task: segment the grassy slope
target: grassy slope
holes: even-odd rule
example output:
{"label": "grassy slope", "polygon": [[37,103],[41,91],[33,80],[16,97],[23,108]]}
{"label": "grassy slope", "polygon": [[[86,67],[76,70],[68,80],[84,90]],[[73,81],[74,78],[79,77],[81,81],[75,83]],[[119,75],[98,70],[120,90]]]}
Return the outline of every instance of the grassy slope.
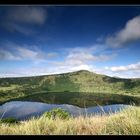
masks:
{"label": "grassy slope", "polygon": [[[79,71],[71,73],[61,74],[56,75],[40,76],[33,77],[11,78],[0,78],[0,103],[2,103],[12,99],[25,100],[38,100],[44,102],[48,102],[49,100],[52,104],[55,100],[55,102],[62,103],[67,103],[63,101],[67,98],[73,100],[68,102],[69,103],[77,102],[76,103],[76,105],[81,105],[81,102],[83,103],[82,97],[86,96],[87,98],[86,102],[94,102],[93,98],[95,98],[100,95],[100,97],[104,98],[109,98],[111,97],[115,99],[117,93],[119,95],[127,95],[126,98],[129,95],[135,95],[139,96],[134,98],[139,98],[140,92],[140,79],[126,79],[114,78],[103,75],[96,74],[88,71],[82,70],[83,71]],[[124,96],[122,96],[122,99],[117,103],[123,103],[124,101]],[[102,104],[101,100],[95,104],[101,103]],[[68,92],[69,96],[65,94]],[[43,98],[39,100],[42,96]],[[61,97],[63,98],[58,98]],[[109,103],[111,102],[110,100]]]}
{"label": "grassy slope", "polygon": [[8,135],[8,134],[15,135],[20,135],[18,134],[27,135],[76,135],[83,135],[87,134],[92,135],[99,135],[103,134],[110,135],[139,135],[140,133],[140,107],[132,107],[130,108],[118,113],[107,116],[103,116],[85,117],[87,118],[80,117],[76,118],[72,118],[68,120],[63,120],[59,119],[53,120],[42,117],[35,119],[34,118],[28,121],[23,122],[20,124],[14,124],[10,125],[6,124],[0,124],[0,134],[3,135],[3,134]]}

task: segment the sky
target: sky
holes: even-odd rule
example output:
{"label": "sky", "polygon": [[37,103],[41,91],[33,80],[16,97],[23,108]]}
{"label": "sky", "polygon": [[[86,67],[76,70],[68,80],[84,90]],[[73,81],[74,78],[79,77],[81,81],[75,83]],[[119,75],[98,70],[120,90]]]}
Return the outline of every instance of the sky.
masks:
{"label": "sky", "polygon": [[140,78],[140,6],[68,6],[40,6],[27,6],[20,6],[0,6],[0,77],[17,77],[30,76],[56,74],[70,72],[81,70],[88,70],[100,74],[104,74],[109,76],[125,78]]}

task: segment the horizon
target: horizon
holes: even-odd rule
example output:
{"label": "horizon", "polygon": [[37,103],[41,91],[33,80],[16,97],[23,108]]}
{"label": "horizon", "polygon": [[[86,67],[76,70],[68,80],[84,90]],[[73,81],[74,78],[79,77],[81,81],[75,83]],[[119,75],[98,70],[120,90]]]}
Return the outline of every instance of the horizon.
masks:
{"label": "horizon", "polygon": [[49,75],[66,73],[84,70],[113,77],[124,78],[140,78],[140,6],[65,6],[0,6],[0,47],[0,78],[21,77],[27,77]]}

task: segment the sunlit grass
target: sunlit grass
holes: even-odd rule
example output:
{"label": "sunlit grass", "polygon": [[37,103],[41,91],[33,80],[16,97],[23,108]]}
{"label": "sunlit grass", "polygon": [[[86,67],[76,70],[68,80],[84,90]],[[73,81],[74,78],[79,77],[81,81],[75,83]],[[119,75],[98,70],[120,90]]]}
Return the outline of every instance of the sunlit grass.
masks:
{"label": "sunlit grass", "polygon": [[23,121],[18,124],[9,124],[1,123],[0,126],[0,134],[3,135],[31,135],[139,135],[140,133],[140,107],[131,107],[127,109],[126,109],[119,113],[107,115],[101,115],[103,116],[98,115],[89,117],[82,117],[82,116],[74,118],[71,118],[67,120],[64,120],[57,118],[55,120],[46,118],[44,117],[36,118],[32,118],[32,119],[27,121]]}

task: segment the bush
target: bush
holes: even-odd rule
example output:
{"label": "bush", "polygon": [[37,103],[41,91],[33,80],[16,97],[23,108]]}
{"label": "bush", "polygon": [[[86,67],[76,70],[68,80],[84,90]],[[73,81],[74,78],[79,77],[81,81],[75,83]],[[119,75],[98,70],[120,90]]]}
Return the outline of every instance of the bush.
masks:
{"label": "bush", "polygon": [[1,119],[0,122],[3,123],[18,123],[18,120],[14,118],[4,118],[6,119]]}
{"label": "bush", "polygon": [[53,109],[50,111],[44,113],[43,116],[48,118],[51,119],[61,118],[62,119],[69,119],[70,118],[70,114],[66,111],[60,108],[57,108]]}
{"label": "bush", "polygon": [[64,90],[66,91],[62,91],[65,92],[71,92],[68,90]]}

